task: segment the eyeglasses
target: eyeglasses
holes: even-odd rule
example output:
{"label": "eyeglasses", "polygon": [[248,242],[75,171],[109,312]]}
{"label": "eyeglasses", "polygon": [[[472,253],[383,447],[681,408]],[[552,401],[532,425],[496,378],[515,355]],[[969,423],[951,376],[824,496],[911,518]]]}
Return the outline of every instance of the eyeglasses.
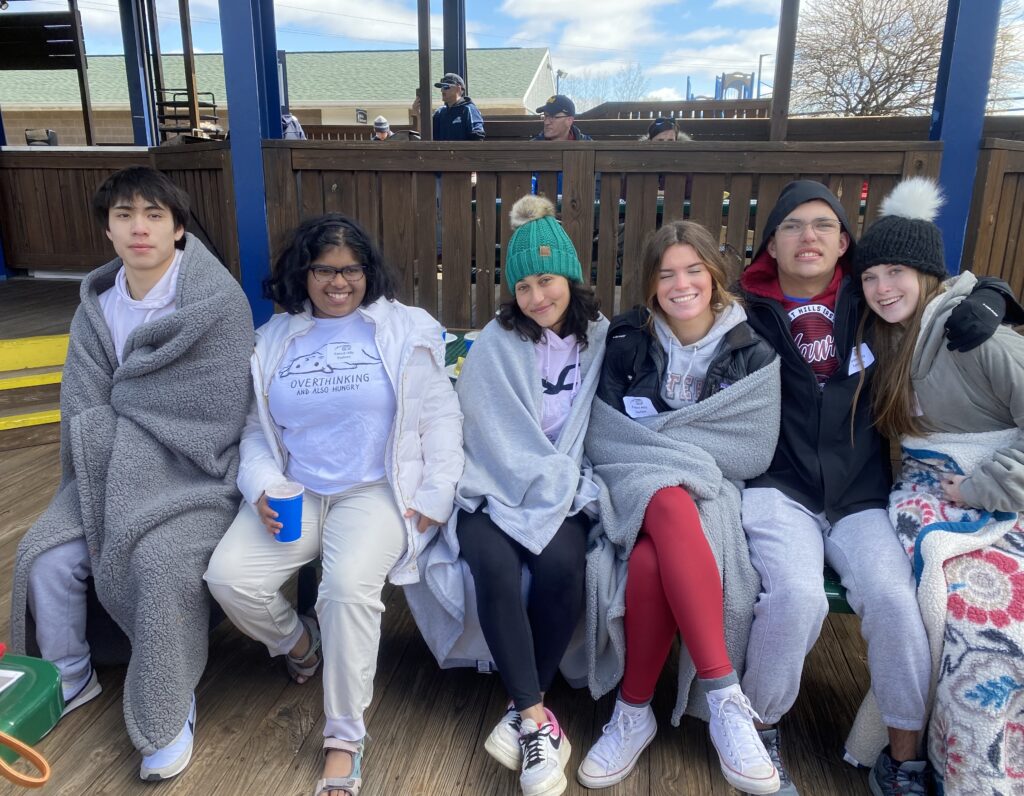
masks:
{"label": "eyeglasses", "polygon": [[558,113],[556,114],[543,114],[543,117],[545,120],[550,119],[557,119],[568,118],[569,114],[563,113]]}
{"label": "eyeglasses", "polygon": [[322,265],[312,265],[309,268],[317,282],[326,284],[332,282],[339,273],[347,282],[353,283],[358,282],[363,280],[365,273],[365,265],[350,265],[338,268]]}
{"label": "eyeglasses", "polygon": [[793,219],[784,221],[777,226],[776,234],[787,237],[797,237],[803,234],[804,230],[809,226],[816,235],[825,236],[840,232],[841,226],[839,220],[820,218],[805,222]]}

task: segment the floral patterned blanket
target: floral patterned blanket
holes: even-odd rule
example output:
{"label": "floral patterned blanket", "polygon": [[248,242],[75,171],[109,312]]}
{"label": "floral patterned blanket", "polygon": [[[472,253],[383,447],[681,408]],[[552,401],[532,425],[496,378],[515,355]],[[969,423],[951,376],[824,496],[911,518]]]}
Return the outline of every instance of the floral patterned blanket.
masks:
{"label": "floral patterned blanket", "polygon": [[1024,525],[1015,514],[959,507],[943,499],[939,479],[946,474],[968,474],[975,463],[1001,445],[1016,431],[966,435],[939,434],[903,440],[901,477],[890,497],[890,518],[914,565],[919,584],[919,601],[931,643],[933,663],[933,706],[928,732],[928,755],[946,794],[1001,796],[1024,795]]}

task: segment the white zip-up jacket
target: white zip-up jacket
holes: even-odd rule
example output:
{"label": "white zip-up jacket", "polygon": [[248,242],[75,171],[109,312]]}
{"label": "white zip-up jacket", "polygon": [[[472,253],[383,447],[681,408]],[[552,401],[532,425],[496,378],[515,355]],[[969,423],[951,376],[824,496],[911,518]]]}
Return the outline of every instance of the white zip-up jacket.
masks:
{"label": "white zip-up jacket", "polygon": [[[456,485],[463,471],[462,416],[458,399],[445,372],[442,328],[426,311],[383,298],[355,310],[374,325],[374,339],[396,396],[397,407],[385,454],[385,471],[401,512],[409,508],[444,525],[452,513]],[[268,486],[283,479],[289,455],[283,444],[281,430],[270,415],[268,396],[271,379],[283,360],[290,341],[311,331],[314,325],[308,300],[303,312],[294,315],[278,314],[256,330],[255,347],[251,362],[254,395],[241,440],[238,486],[245,499],[255,505]],[[405,520],[408,542],[406,553],[389,572],[389,580],[398,585],[418,582],[417,556],[437,530],[419,534],[414,516]],[[339,446],[337,455],[344,456],[344,449]]]}

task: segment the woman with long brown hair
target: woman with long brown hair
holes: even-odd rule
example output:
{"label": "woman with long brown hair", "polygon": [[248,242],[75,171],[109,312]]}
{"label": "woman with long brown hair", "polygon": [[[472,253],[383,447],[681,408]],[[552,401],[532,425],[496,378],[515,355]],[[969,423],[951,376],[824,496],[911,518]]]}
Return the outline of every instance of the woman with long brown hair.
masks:
{"label": "woman with long brown hair", "polygon": [[648,237],[642,263],[645,304],[615,318],[609,330],[606,355],[587,439],[587,452],[601,488],[600,534],[588,555],[590,685],[595,696],[610,691],[622,674],[613,716],[579,768],[578,780],[588,788],[608,787],[626,778],[655,734],[656,724],[650,702],[676,633],[683,639],[675,723],[685,708],[692,678],[704,698],[691,701],[690,710],[710,720],[710,732],[725,777],[735,788],[755,794],[773,793],[780,788],[780,778],[753,724],[755,715],[741,689],[731,656],[741,662],[759,581],[750,563],[740,519],[739,491],[733,482],[759,475],[769,466],[778,437],[780,394],[777,353],[747,325],[745,311],[726,288],[726,266],[714,236],[694,221],[673,221]]}
{"label": "woman with long brown hair", "polygon": [[[968,271],[946,282],[941,233],[933,220],[942,200],[936,184],[917,177],[898,186],[882,205],[883,216],[861,239],[854,260],[854,271],[864,292],[866,307],[857,342],[865,368],[877,359],[870,399],[878,428],[902,443],[902,471],[889,500],[890,519],[914,564],[920,606],[931,644],[933,706],[928,732],[928,755],[946,794],[1008,792],[1024,778],[1024,731],[1020,723],[1024,692],[1024,530],[1019,520],[1024,501],[1024,339],[1004,325],[972,351],[949,350],[943,327],[952,312],[977,286],[979,280]],[[870,348],[865,342],[865,328],[871,323]]]}

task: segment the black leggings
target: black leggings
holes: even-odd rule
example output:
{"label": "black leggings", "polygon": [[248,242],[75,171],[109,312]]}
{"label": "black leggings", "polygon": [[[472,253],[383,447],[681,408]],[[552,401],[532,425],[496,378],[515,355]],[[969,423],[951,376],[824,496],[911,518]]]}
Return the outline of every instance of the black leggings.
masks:
{"label": "black leggings", "polygon": [[[541,703],[541,694],[549,689],[583,610],[584,602],[585,556],[589,520],[583,513],[568,517],[540,555],[535,555],[507,535],[481,509],[471,514],[460,513],[457,524],[457,534],[462,554],[473,575],[476,591],[478,616],[484,636],[504,684],[518,711]],[[529,568],[532,576],[527,604],[524,610],[522,595],[522,564]]]}

